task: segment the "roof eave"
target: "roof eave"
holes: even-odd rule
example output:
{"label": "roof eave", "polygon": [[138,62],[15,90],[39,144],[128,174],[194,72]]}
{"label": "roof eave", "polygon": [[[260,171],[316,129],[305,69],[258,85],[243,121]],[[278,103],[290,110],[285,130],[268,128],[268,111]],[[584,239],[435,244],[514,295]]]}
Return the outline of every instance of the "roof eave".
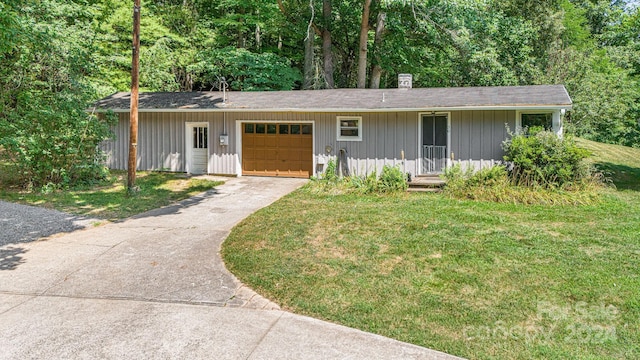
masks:
{"label": "roof eave", "polygon": [[[467,106],[445,107],[396,108],[378,108],[374,109],[360,108],[324,108],[320,109],[310,108],[291,108],[269,109],[239,108],[157,108],[151,109],[139,108],[139,112],[143,113],[174,112],[228,112],[276,112],[299,113],[333,113],[348,112],[369,113],[392,112],[418,112],[441,111],[459,111],[482,110],[560,110],[572,110],[572,104],[554,104],[552,105],[511,105],[497,106],[493,105],[487,106]],[[128,113],[130,109],[124,109],[95,109],[95,112],[104,113],[111,111],[118,113]]]}

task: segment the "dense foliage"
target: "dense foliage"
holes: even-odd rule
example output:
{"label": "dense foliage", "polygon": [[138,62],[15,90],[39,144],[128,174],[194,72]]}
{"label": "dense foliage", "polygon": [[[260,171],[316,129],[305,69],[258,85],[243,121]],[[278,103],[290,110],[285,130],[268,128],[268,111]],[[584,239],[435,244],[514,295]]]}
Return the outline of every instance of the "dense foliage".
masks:
{"label": "dense foliage", "polygon": [[538,204],[587,204],[597,200],[599,193],[604,185],[602,174],[596,171],[586,159],[591,154],[586,149],[579,147],[571,137],[560,138],[555,133],[538,128],[531,128],[522,133],[514,134],[503,143],[505,163],[477,170],[472,167],[463,169],[459,163],[446,169],[444,175],[446,182],[445,191],[451,196],[457,198],[482,200],[511,203]]}
{"label": "dense foliage", "polygon": [[551,131],[531,130],[525,134],[514,134],[502,144],[505,152],[505,160],[510,164],[510,173],[513,180],[516,184],[535,185],[546,187],[560,187],[587,179],[591,176],[591,170],[585,159],[589,156],[589,152],[577,146],[571,138],[561,138]]}
{"label": "dense foliage", "polygon": [[[256,90],[307,89],[342,87],[396,87],[397,73],[413,73],[415,87],[547,84],[565,84],[575,104],[567,119],[566,130],[579,136],[603,142],[640,146],[640,12],[637,2],[617,0],[559,0],[541,1],[505,0],[433,0],[417,1],[395,0],[142,0],[141,25],[141,91],[183,91],[220,89],[224,77],[231,90]],[[17,126],[24,131],[33,131],[19,125],[16,119],[29,119],[22,113],[39,111],[38,119],[53,112],[61,98],[82,108],[91,100],[119,91],[129,91],[131,63],[131,28],[132,0],[0,0],[0,131],[5,135]],[[23,100],[27,99],[40,99],[27,105]],[[49,106],[47,99],[57,99]]]}
{"label": "dense foliage", "polygon": [[109,135],[108,117],[99,118],[85,112],[95,95],[86,77],[93,69],[90,59],[92,47],[84,40],[92,34],[87,21],[91,17],[86,10],[72,3],[49,1],[11,1],[0,2],[0,134],[0,156],[13,165],[23,185],[38,187],[57,187],[103,178],[106,172],[99,160],[100,154],[96,146]]}

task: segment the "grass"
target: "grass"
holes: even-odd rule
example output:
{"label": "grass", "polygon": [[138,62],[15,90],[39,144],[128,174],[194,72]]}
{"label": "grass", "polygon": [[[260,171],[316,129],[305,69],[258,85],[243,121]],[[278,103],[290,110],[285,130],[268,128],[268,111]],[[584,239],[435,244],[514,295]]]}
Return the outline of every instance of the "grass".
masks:
{"label": "grass", "polygon": [[309,185],[251,216],[236,227],[223,245],[223,256],[229,269],[242,280],[260,293],[293,311],[469,358],[545,359],[550,358],[640,358],[640,221],[640,178],[626,175],[640,172],[640,150],[580,141],[591,147],[598,165],[610,170],[618,190],[605,189],[600,202],[583,206],[518,205],[454,200],[438,194],[362,195],[347,194],[337,195],[319,193]]}
{"label": "grass", "polygon": [[577,139],[577,144],[582,147],[586,148],[594,154],[592,158],[594,165],[603,171],[605,175],[611,178],[618,189],[626,189],[640,191],[640,149],[637,149],[623,146],[604,144],[583,139]]}
{"label": "grass", "polygon": [[40,192],[26,192],[15,186],[7,167],[0,167],[0,200],[54,209],[73,214],[87,216],[114,221],[132,216],[152,209],[161,207],[211,189],[224,182],[187,177],[183,174],[159,172],[138,172],[136,182],[141,191],[130,197],[125,188],[127,173],[122,171],[113,171],[108,180],[95,185],[44,194]]}

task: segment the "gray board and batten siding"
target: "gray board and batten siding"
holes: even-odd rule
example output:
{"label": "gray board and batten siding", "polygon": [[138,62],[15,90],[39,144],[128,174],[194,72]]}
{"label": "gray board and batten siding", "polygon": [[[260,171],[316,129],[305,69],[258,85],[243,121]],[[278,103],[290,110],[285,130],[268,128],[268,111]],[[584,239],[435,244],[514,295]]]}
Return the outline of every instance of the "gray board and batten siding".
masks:
{"label": "gray board and batten siding", "polygon": [[[209,157],[208,172],[214,174],[239,175],[241,156],[237,123],[248,122],[314,123],[314,167],[319,173],[324,170],[322,165],[317,165],[321,157],[325,157],[325,162],[335,157],[340,149],[346,149],[349,168],[353,174],[363,175],[375,170],[379,172],[384,165],[401,166],[403,170],[414,175],[420,174],[420,152],[421,141],[419,133],[420,112],[368,113],[237,113],[226,113],[226,132],[229,136],[229,146],[220,146],[217,136],[224,133],[224,114],[211,112],[182,113],[178,112],[139,113],[138,170],[186,171],[185,131],[187,122],[209,123]],[[501,146],[502,141],[507,138],[507,127],[515,129],[515,111],[489,110],[485,111],[450,111],[450,143],[448,155],[465,167],[470,165],[476,167],[487,166],[502,159],[503,153]],[[102,146],[107,154],[107,167],[126,170],[128,151],[129,113],[119,113],[119,125],[114,127],[117,141],[108,141]],[[336,116],[362,116],[362,141],[337,141]],[[331,154],[324,152],[328,145],[332,148]],[[405,158],[403,163],[402,152]]]}
{"label": "gray board and batten siding", "polygon": [[[208,172],[214,174],[241,175],[242,147],[241,125],[246,122],[313,123],[313,168],[316,174],[323,171],[323,163],[336,156],[341,149],[345,149],[351,173],[361,175],[375,170],[380,171],[384,165],[400,165],[404,171],[416,175],[424,172],[421,163],[422,142],[421,127],[423,114],[443,114],[448,117],[447,136],[447,163],[460,162],[463,166],[484,167],[501,160],[503,155],[501,144],[507,137],[507,127],[513,130],[518,128],[518,116],[520,111],[548,111],[554,113],[554,129],[561,133],[561,114],[571,108],[571,100],[563,86],[544,86],[386,90],[352,89],[243,93],[229,93],[224,103],[220,92],[187,93],[143,93],[140,97],[138,156],[138,169],[186,172],[186,123],[208,123]],[[125,169],[127,165],[129,120],[128,107],[129,93],[116,93],[96,103],[98,111],[112,110],[119,113],[119,122],[114,128],[116,139],[102,144],[108,156],[107,165],[114,169]],[[337,141],[337,116],[356,116],[362,118],[362,141]],[[228,135],[228,145],[222,146],[218,138],[223,134]]]}
{"label": "gray board and batten siding", "polygon": [[[218,136],[224,133],[224,123],[223,114],[210,112],[184,113],[175,113],[152,112],[139,114],[138,169],[184,172],[186,163],[185,154],[185,128],[187,122],[205,122],[209,124],[209,173],[215,174],[240,175],[241,147],[239,143],[238,125],[245,122],[313,123],[314,155],[314,170],[323,171],[322,165],[317,165],[319,157],[325,157],[326,161],[335,156],[340,149],[346,149],[350,168],[354,174],[363,174],[375,169],[380,171],[385,164],[394,165],[402,163],[401,153],[404,149],[406,161],[404,165],[407,171],[415,174],[417,169],[418,137],[417,133],[418,113],[381,113],[363,114],[363,141],[337,141],[336,117],[345,115],[362,116],[357,113],[226,113],[226,133],[229,139],[229,146],[219,145]],[[104,143],[102,148],[107,154],[107,166],[114,169],[127,169],[129,113],[119,113],[119,125],[114,128],[117,140]],[[326,154],[327,145],[333,150]]]}

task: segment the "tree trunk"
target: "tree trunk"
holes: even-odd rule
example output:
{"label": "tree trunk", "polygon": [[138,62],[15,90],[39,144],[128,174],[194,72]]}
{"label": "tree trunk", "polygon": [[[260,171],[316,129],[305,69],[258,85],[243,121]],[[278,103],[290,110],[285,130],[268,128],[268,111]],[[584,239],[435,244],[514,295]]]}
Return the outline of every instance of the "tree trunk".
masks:
{"label": "tree trunk", "polygon": [[322,41],[323,63],[325,84],[328,89],[332,89],[335,87],[333,54],[331,30],[332,16],[332,5],[331,0],[323,0],[323,18]]}
{"label": "tree trunk", "polygon": [[363,0],[363,6],[362,19],[360,33],[358,65],[357,88],[366,88],[367,51],[369,26],[370,9],[372,0]]}
{"label": "tree trunk", "polygon": [[382,69],[380,65],[380,53],[383,41],[383,36],[385,27],[386,19],[386,13],[381,11],[377,16],[377,20],[375,32],[374,49],[374,54],[372,59],[372,63],[370,83],[370,88],[378,89],[380,86],[380,82],[382,74]]}
{"label": "tree trunk", "polygon": [[262,42],[261,35],[261,30],[260,25],[256,25],[255,31],[255,35],[256,47],[259,52],[261,49]]}
{"label": "tree trunk", "polygon": [[[237,25],[237,30],[236,47],[239,48],[246,48],[246,43],[245,34],[243,30],[242,31],[243,26],[239,25],[238,27]],[[241,16],[240,17],[238,21],[241,24],[245,23],[244,22],[244,18],[245,17]],[[240,9],[238,13],[240,15],[244,15],[244,10]]]}
{"label": "tree trunk", "polygon": [[308,31],[308,35],[304,42],[305,49],[304,54],[304,74],[303,89],[307,90],[313,88],[314,80],[314,60],[315,56],[314,47],[315,33],[312,31]]}

